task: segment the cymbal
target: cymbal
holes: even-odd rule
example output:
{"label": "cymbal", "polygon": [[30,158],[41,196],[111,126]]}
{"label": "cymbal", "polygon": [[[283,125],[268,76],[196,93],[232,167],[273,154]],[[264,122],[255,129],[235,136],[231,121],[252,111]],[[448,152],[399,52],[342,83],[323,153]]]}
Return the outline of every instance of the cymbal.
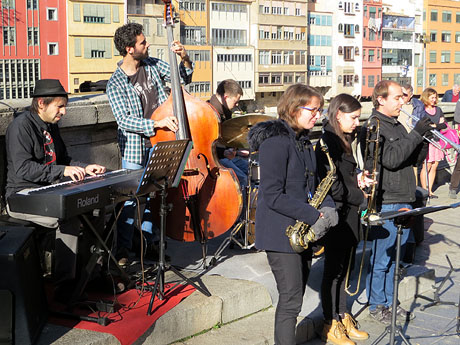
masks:
{"label": "cymbal", "polygon": [[248,132],[252,126],[260,122],[266,121],[274,119],[274,117],[267,115],[257,114],[255,115],[244,115],[233,118],[226,121],[222,123],[222,142],[226,145],[230,147],[243,148],[248,148],[249,146],[247,139]]}

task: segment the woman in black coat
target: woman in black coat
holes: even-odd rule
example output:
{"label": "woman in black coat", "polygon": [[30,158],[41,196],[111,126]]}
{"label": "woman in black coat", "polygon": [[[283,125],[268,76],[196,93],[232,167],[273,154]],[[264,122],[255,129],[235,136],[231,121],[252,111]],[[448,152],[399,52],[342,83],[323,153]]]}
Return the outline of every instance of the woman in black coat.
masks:
{"label": "woman in black coat", "polygon": [[[358,180],[364,185],[373,181],[357,172],[357,165],[353,155],[351,144],[355,136],[355,130],[358,125],[361,112],[361,105],[355,98],[347,94],[340,94],[331,101],[328,110],[328,122],[326,122],[322,136],[323,141],[327,144],[331,158],[336,167],[337,178],[330,189],[330,193],[336,205],[339,216],[339,221],[338,225],[330,229],[321,241],[325,249],[325,257],[324,270],[321,291],[321,300],[325,322],[322,336],[324,341],[329,341],[335,344],[356,344],[348,338],[360,340],[369,338],[367,333],[356,329],[354,321],[347,310],[346,292],[344,290],[345,277],[351,254],[354,261],[354,251],[360,239],[360,216],[358,212],[359,205],[364,202],[365,195],[358,185]],[[324,177],[330,168],[328,160],[318,145],[316,151],[319,177]]]}
{"label": "woman in black coat", "polygon": [[327,197],[319,210],[308,204],[309,198],[313,196],[318,183],[315,154],[308,136],[308,130],[312,128],[319,117],[323,103],[323,96],[312,88],[302,84],[296,84],[289,87],[280,99],[278,106],[279,119],[260,123],[251,128],[249,138],[251,150],[259,152],[260,180],[255,224],[257,248],[266,251],[269,264],[276,280],[279,296],[275,317],[275,344],[280,345],[284,344],[295,345],[295,336],[296,318],[300,312],[311,263],[311,249],[298,254],[292,249],[286,234],[286,228],[295,224],[297,220],[313,226],[319,233],[336,224],[338,219],[332,199]]}

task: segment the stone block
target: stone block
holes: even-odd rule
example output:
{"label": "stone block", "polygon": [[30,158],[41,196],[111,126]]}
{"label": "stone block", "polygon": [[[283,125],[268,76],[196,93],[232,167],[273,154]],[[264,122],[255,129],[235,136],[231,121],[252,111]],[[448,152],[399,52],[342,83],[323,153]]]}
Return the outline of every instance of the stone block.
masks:
{"label": "stone block", "polygon": [[223,303],[222,308],[222,317],[221,322],[226,323],[254,313],[272,305],[271,298],[266,288],[258,283],[251,281],[236,279],[230,279],[220,276],[203,276],[203,282],[213,296],[221,298]]}
{"label": "stone block", "polygon": [[406,275],[399,284],[398,297],[401,302],[408,301],[414,299],[416,294],[421,294],[425,292],[430,290],[435,281],[435,273],[433,269],[429,269],[422,266],[417,265],[413,265],[407,270]]}
{"label": "stone block", "polygon": [[137,342],[149,345],[157,345],[169,344],[173,342],[198,333],[211,328],[220,322],[222,306],[222,300],[217,296],[206,297],[197,290],[178,305],[160,318],[156,322]]}

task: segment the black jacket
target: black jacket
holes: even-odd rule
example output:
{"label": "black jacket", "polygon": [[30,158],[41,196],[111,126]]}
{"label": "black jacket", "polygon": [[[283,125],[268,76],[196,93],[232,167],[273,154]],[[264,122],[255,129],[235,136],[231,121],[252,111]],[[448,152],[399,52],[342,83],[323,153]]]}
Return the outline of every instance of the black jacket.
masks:
{"label": "black jacket", "polygon": [[[404,203],[410,203],[415,201],[416,182],[413,168],[417,163],[417,158],[422,148],[423,137],[413,129],[409,134],[402,124],[394,117],[387,116],[374,109],[372,114],[365,126],[361,129],[360,138],[361,151],[364,153],[365,142],[367,126],[369,121],[374,122],[377,118],[380,122],[380,133],[378,167],[377,205],[385,204]],[[365,168],[371,172],[372,166],[374,148],[374,144],[369,144],[369,158],[365,163]]]}
{"label": "black jacket", "polygon": [[[335,133],[331,125],[327,123],[324,128],[324,132],[321,137],[328,147],[330,156],[336,168],[336,174],[337,178],[332,185],[330,193],[336,205],[339,216],[339,224],[335,227],[329,230],[328,237],[340,231],[340,235],[354,235],[356,241],[360,241],[360,218],[358,212],[359,206],[364,202],[364,195],[357,182],[357,164],[352,153],[346,154],[340,142],[340,138]],[[318,141],[315,152],[318,166],[318,174],[321,179],[325,177],[330,168],[328,159],[322,150]]]}
{"label": "black jacket", "polygon": [[[249,140],[251,151],[259,151],[260,181],[258,192],[255,227],[256,231],[256,247],[260,249],[281,252],[294,253],[290,245],[289,240],[285,233],[287,227],[299,220],[311,225],[315,223],[320,213],[308,203],[308,196],[313,195],[318,182],[316,171],[316,159],[312,145],[305,130],[297,139],[295,132],[281,119],[259,123],[250,129]],[[328,196],[322,205],[334,207],[332,199]]]}
{"label": "black jacket", "polygon": [[[30,188],[35,188],[51,184],[63,177],[64,170],[66,165],[83,165],[78,162],[72,162],[68,154],[57,124],[48,124],[42,121],[40,117],[36,114],[27,111],[22,113],[12,121],[7,130],[6,135],[7,165],[8,164],[6,193],[6,197],[23,189]],[[47,163],[47,156],[45,152],[45,144],[50,141],[45,137],[47,131],[51,135],[53,148],[56,156],[56,161]]]}

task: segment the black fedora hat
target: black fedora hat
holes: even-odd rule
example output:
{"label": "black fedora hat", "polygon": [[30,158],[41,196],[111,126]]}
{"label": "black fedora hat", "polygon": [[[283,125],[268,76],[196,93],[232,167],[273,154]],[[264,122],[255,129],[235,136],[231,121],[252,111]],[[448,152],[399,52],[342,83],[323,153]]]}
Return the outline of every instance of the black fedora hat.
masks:
{"label": "black fedora hat", "polygon": [[69,94],[65,90],[58,79],[42,79],[37,81],[36,80],[34,92],[31,97],[39,97],[60,96],[65,96]]}

